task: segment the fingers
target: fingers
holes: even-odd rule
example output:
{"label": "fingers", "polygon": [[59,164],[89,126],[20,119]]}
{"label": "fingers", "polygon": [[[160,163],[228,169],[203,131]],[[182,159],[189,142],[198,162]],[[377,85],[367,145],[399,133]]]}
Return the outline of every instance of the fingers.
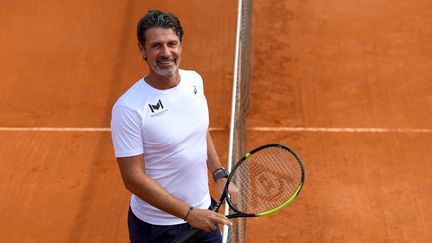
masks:
{"label": "fingers", "polygon": [[192,210],[189,216],[187,221],[192,227],[208,232],[216,230],[216,226],[217,224],[221,224],[231,226],[231,224],[230,220],[223,215],[206,209],[195,209],[193,210]]}
{"label": "fingers", "polygon": [[230,226],[232,225],[230,220],[223,215],[218,213],[213,212],[214,214],[214,221],[212,221],[216,224],[221,224],[225,225]]}

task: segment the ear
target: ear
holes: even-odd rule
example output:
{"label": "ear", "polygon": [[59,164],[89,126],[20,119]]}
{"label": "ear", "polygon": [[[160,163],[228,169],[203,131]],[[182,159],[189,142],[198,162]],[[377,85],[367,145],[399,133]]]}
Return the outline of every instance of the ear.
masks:
{"label": "ear", "polygon": [[139,41],[137,43],[139,50],[141,53],[144,59],[147,60],[147,57],[145,49]]}

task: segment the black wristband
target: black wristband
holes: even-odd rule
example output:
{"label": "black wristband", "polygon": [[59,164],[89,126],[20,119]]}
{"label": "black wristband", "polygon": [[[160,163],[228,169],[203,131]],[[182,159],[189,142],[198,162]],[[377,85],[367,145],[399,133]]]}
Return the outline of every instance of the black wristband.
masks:
{"label": "black wristband", "polygon": [[222,167],[217,169],[213,172],[213,178],[215,182],[220,179],[223,178],[228,178],[228,173],[226,169]]}

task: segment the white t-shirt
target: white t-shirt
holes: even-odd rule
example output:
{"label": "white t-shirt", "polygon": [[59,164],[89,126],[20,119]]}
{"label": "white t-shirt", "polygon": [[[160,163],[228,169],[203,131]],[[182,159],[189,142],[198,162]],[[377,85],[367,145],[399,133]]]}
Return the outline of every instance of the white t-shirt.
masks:
{"label": "white t-shirt", "polygon": [[[193,71],[180,70],[181,81],[176,87],[165,90],[159,90],[152,87],[142,79],[138,81],[124,94],[118,100],[113,107],[111,123],[113,145],[116,157],[126,157],[144,154],[145,166],[145,173],[156,181],[170,193],[179,199],[195,207],[207,209],[210,205],[210,197],[208,183],[207,164],[207,147],[206,136],[209,124],[208,106],[204,95],[203,82],[201,76]],[[157,225],[171,225],[184,223],[183,219],[178,218],[162,211],[152,206],[135,195],[132,195],[130,204],[133,212],[137,217],[146,222]]]}

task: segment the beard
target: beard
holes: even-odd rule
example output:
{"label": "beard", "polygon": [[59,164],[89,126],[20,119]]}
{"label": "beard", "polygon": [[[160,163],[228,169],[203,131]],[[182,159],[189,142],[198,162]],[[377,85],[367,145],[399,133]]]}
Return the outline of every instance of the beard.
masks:
{"label": "beard", "polygon": [[161,76],[171,76],[175,75],[178,69],[180,63],[180,59],[173,58],[169,66],[158,65],[162,62],[162,63],[167,61],[167,59],[159,59],[154,62],[150,63],[151,68],[152,68],[155,73]]}

